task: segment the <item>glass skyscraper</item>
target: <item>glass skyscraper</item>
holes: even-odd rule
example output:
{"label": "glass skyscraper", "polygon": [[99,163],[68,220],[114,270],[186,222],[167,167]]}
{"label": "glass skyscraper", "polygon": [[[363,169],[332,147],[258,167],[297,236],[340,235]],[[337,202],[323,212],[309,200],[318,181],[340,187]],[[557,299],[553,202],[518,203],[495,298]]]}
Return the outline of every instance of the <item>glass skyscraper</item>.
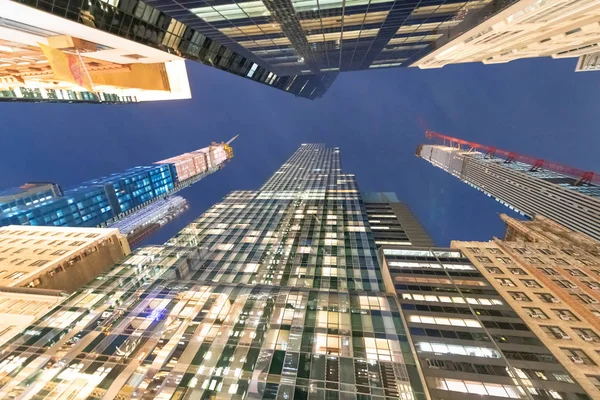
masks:
{"label": "glass skyscraper", "polygon": [[[584,400],[589,398],[494,291],[458,250],[414,248],[404,240],[377,249],[366,208],[353,175],[341,171],[339,149],[317,144],[303,144],[259,190],[232,192],[163,245],[141,248],[11,339],[0,351],[0,397],[123,399],[318,399],[363,400],[480,399],[482,395],[494,400],[503,398]],[[371,205],[384,200],[370,195]],[[424,232],[414,238],[428,240]]]}
{"label": "glass skyscraper", "polygon": [[227,143],[215,144],[211,146],[144,166],[137,166],[124,171],[88,181],[64,191],[55,183],[29,183],[17,188],[8,189],[0,192],[0,226],[15,225],[90,227],[99,226],[109,226],[128,217],[133,215],[157,200],[162,199],[192,184],[223,167],[233,156],[233,151]]}

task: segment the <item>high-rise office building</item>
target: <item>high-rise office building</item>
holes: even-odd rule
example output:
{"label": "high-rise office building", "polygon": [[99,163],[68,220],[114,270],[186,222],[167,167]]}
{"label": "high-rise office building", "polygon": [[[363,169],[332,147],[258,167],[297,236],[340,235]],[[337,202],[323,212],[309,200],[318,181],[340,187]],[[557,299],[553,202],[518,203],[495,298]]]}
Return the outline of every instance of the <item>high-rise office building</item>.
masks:
{"label": "high-rise office building", "polygon": [[600,244],[582,234],[571,231],[544,217],[537,217],[532,221],[521,221],[502,215],[507,225],[507,232],[504,240],[498,239],[488,242],[453,242],[452,247],[461,250],[471,261],[527,324],[530,328],[592,398],[600,398],[600,378],[598,371],[600,360]]}
{"label": "high-rise office building", "polygon": [[[121,103],[141,101],[187,98],[191,97],[184,60],[192,60],[309,99],[321,97],[335,78],[336,74],[314,73],[306,75],[293,74],[283,75],[249,52],[241,52],[221,41],[224,37],[190,23],[177,12],[170,15],[149,2],[136,0],[0,0],[0,52],[3,62],[0,68],[0,100]],[[48,67],[48,59],[40,49],[40,43],[66,52],[71,57],[65,71],[67,75],[81,61],[79,76],[68,80],[58,79],[56,71]],[[91,80],[95,94],[76,82]]]}
{"label": "high-rise office building", "polygon": [[423,227],[407,205],[399,201],[395,193],[383,192],[374,192],[372,193],[363,193],[362,196],[375,243],[378,247],[383,245],[390,246],[410,246],[433,247],[434,243]]}
{"label": "high-rise office building", "polygon": [[407,247],[390,249],[383,246],[381,256],[401,305],[401,310],[408,332],[408,341],[415,352],[430,396],[434,399],[477,399],[486,398],[495,399],[506,398],[529,399],[590,399],[584,389],[578,384],[550,350],[526,324],[527,320],[519,315],[486,278],[465,256],[461,251],[455,249]]}
{"label": "high-rise office building", "polygon": [[130,249],[126,238],[115,229],[96,228],[47,227],[23,226],[0,226],[0,287],[20,287],[61,290],[71,292],[86,284],[125,256],[129,255]]}
{"label": "high-rise office building", "polygon": [[[365,203],[353,175],[341,171],[339,149],[305,143],[258,191],[237,191],[229,194],[164,245],[141,248],[32,324],[6,344],[0,356],[0,397],[30,396],[42,399],[75,396],[93,399],[109,398],[288,399],[409,400],[502,398],[583,400],[590,398],[461,253],[455,249],[419,249],[406,243],[378,250],[389,271],[381,266]],[[389,194],[365,195],[366,199],[395,203],[395,197]],[[400,304],[395,293],[406,295]]]}
{"label": "high-rise office building", "polygon": [[417,148],[416,155],[451,174],[478,190],[492,197],[512,210],[530,218],[536,215],[545,216],[570,229],[584,233],[597,240],[600,240],[600,176],[592,172],[588,172],[511,152],[438,134],[433,132],[428,132],[428,136],[438,137],[445,140],[445,145],[422,145]]}
{"label": "high-rise office building", "polygon": [[0,359],[0,398],[25,394],[42,398],[73,395],[95,399],[120,397],[247,398],[307,398],[388,399],[425,399],[411,350],[405,343],[405,334],[394,295],[386,293],[373,239],[354,176],[340,171],[339,149],[309,144],[303,146],[257,191],[234,191],[164,245],[141,249],[29,327],[6,345]]}
{"label": "high-rise office building", "polygon": [[143,210],[157,201],[162,200],[200,180],[225,166],[234,155],[230,144],[233,139],[226,143],[214,143],[208,147],[157,162],[151,165],[133,167],[125,171],[88,181],[70,189],[63,191],[58,184],[50,183],[29,183],[19,187],[0,191],[0,226],[13,225],[92,227],[98,226],[109,227],[120,221],[126,225],[134,225],[145,219],[153,219],[152,213],[140,214]]}
{"label": "high-rise office building", "polygon": [[586,68],[591,55],[598,52],[598,44],[600,40],[600,3],[594,0],[509,0],[507,1],[486,1],[484,7],[465,14],[462,21],[458,24],[438,30],[440,36],[432,46],[429,53],[412,65],[422,68],[438,68],[448,64],[479,62],[486,64],[504,63],[518,59],[537,57],[568,58],[579,57],[577,70],[592,70],[597,68]]}
{"label": "high-rise office building", "polygon": [[189,206],[186,200],[179,196],[173,196],[160,200],[156,201],[128,218],[118,221],[109,227],[117,229],[126,236],[130,246],[133,247],[138,245],[163,226],[167,224],[172,220],[188,210]]}
{"label": "high-rise office building", "polygon": [[276,2],[271,0],[218,2],[201,1],[184,3],[173,0],[148,0],[147,3],[228,47],[280,75],[315,74],[389,67],[408,66],[429,52],[433,44],[442,37],[445,30],[456,26],[467,16],[492,2],[499,8],[506,2],[471,0],[465,1],[445,0],[407,1],[399,2],[391,0],[362,0],[321,2],[314,0],[289,0]]}

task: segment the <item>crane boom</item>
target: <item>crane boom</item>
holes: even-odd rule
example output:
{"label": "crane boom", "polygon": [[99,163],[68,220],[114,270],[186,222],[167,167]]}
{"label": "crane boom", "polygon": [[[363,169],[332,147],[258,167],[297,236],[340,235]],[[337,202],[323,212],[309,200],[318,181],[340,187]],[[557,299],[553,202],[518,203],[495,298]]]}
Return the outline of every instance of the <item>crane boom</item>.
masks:
{"label": "crane boom", "polygon": [[494,147],[471,142],[441,134],[427,129],[425,138],[430,139],[435,138],[443,140],[445,145],[447,140],[449,146],[460,148],[461,145],[467,146],[471,149],[476,150],[480,150],[491,157],[496,156],[505,157],[507,163],[514,161],[518,161],[532,166],[530,170],[535,171],[539,169],[544,169],[566,175],[571,177],[577,179],[576,185],[588,183],[600,184],[600,175],[590,171],[586,171],[576,168],[521,154],[500,149]]}

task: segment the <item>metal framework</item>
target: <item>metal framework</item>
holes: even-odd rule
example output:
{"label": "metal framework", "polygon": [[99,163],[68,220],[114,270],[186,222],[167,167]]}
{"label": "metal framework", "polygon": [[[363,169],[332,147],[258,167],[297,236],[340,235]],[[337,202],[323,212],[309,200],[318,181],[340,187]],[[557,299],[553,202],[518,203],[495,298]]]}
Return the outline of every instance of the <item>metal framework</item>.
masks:
{"label": "metal framework", "polygon": [[544,169],[562,174],[577,179],[575,185],[590,184],[600,184],[600,174],[589,171],[584,171],[576,168],[521,154],[504,150],[489,146],[463,140],[438,133],[427,129],[426,134],[427,139],[437,138],[442,140],[445,145],[461,149],[461,145],[468,146],[470,150],[479,150],[486,153],[486,157],[505,157],[505,163],[509,163],[515,161],[521,162],[531,166],[530,171],[536,171],[540,169]]}

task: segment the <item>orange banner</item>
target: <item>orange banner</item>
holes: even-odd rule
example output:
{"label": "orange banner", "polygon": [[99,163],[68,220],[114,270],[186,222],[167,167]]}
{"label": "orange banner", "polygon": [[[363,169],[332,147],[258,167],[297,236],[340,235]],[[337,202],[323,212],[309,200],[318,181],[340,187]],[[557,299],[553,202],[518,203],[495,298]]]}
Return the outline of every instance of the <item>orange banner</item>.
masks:
{"label": "orange banner", "polygon": [[55,79],[76,84],[86,89],[91,92],[94,92],[92,83],[87,75],[85,68],[78,55],[68,54],[62,51],[40,43],[38,44],[47,58]]}

